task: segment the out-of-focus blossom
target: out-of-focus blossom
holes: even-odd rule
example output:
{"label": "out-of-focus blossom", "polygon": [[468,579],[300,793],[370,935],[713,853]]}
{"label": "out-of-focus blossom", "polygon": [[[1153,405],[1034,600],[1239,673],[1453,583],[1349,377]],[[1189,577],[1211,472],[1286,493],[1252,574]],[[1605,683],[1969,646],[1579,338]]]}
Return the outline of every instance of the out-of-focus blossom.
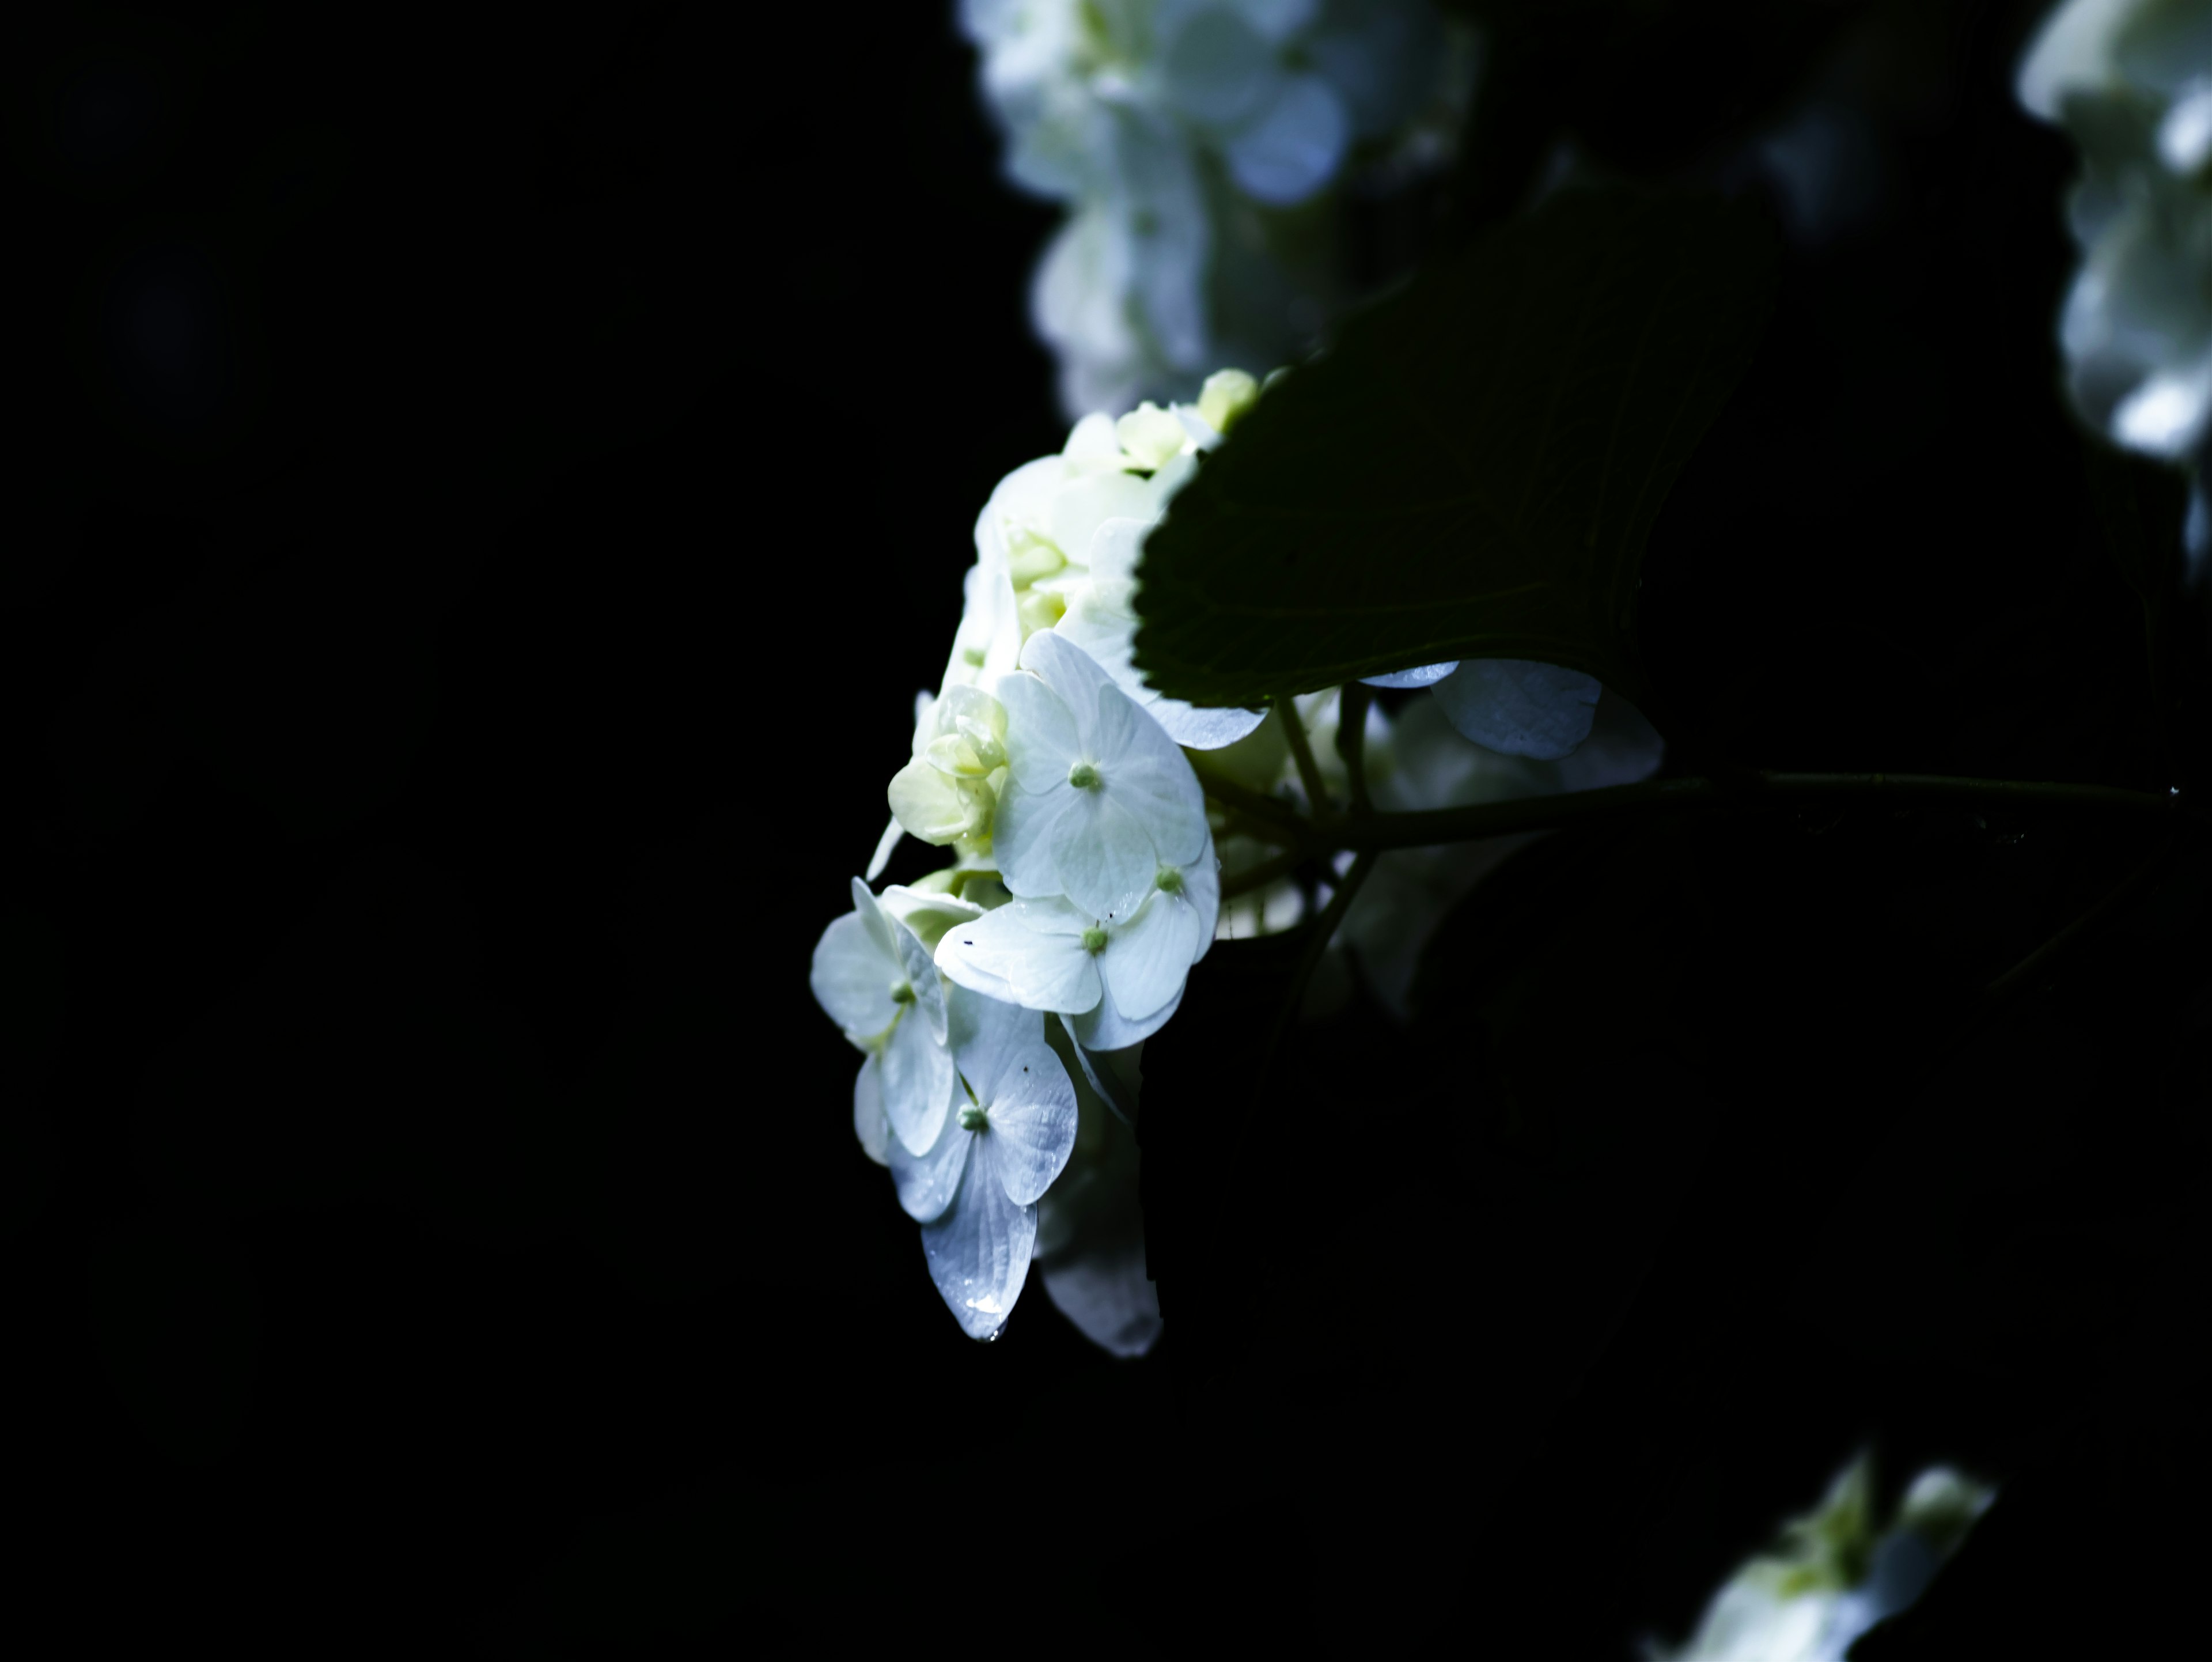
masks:
{"label": "out-of-focus blossom", "polygon": [[1842,1662],[1851,1643],[1875,1623],[1914,1603],[1993,1497],[1991,1490],[1946,1467],[1931,1468],[1915,1478],[1889,1527],[1877,1531],[1874,1522],[1870,1462],[1863,1454],[1836,1477],[1817,1510],[1784,1525],[1776,1551],[1753,1559],[1715,1594],[1689,1643],[1676,1651],[1646,1643],[1647,1662]]}
{"label": "out-of-focus blossom", "polygon": [[1193,395],[1203,367],[1227,360],[1256,368],[1302,355],[1334,296],[1334,242],[1327,202],[1351,161],[1442,155],[1467,82],[1472,38],[1423,0],[962,0],[962,27],[982,52],[982,92],[1006,134],[1006,171],[1023,189],[1070,204],[1071,216],[1041,261],[1031,296],[1035,325],[1060,356],[1061,396],[1069,412]]}
{"label": "out-of-focus blossom", "polygon": [[[2051,15],[2021,64],[2016,89],[2023,105],[2039,118],[2063,125],[2080,149],[2083,170],[2069,201],[2069,218],[2084,259],[2063,307],[2059,329],[2072,397],[2081,415],[2121,445],[2160,458],[2202,465],[2212,429],[2212,0],[2069,0]],[[2191,537],[2201,565],[2203,538],[2201,522]]]}

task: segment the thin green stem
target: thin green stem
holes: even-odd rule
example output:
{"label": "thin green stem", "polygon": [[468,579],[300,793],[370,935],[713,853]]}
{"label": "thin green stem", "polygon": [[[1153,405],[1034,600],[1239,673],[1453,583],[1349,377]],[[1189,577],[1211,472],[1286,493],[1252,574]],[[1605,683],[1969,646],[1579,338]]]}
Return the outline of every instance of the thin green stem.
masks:
{"label": "thin green stem", "polygon": [[1304,845],[1310,838],[1312,823],[1298,813],[1293,805],[1222,776],[1208,767],[1194,763],[1194,770],[1206,794],[1224,808],[1233,811],[1245,819],[1272,828],[1267,834],[1268,840]]}
{"label": "thin green stem", "polygon": [[1361,682],[1346,683],[1340,693],[1339,717],[1334,746],[1347,770],[1352,814],[1360,815],[1372,812],[1364,764],[1364,745],[1367,713],[1373,697],[1372,689]]}
{"label": "thin green stem", "polygon": [[1810,801],[1863,802],[1902,808],[1928,806],[2111,813],[2168,817],[2181,811],[2174,800],[2165,795],[2097,786],[1929,776],[1759,773],[1741,785],[1698,778],[1672,779],[1500,802],[1409,813],[1334,816],[1309,823],[1309,846],[1318,851],[1374,850],[1433,845],[1558,827],[1592,819],[1696,808],[1780,807]]}
{"label": "thin green stem", "polygon": [[1262,888],[1289,874],[1310,857],[1302,849],[1291,849],[1244,871],[1223,877],[1219,898],[1225,900]]}
{"label": "thin green stem", "polygon": [[1275,702],[1298,775],[1313,814],[1324,815],[1328,810],[1328,799],[1294,697],[1284,697]]}

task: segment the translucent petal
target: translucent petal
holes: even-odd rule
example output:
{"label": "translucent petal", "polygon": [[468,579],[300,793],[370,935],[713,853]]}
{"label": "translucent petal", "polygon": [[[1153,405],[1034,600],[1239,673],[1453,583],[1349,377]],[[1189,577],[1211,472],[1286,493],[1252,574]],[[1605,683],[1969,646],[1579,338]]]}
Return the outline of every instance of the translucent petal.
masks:
{"label": "translucent petal", "polygon": [[[1060,698],[1071,721],[1064,748],[1059,750],[1060,778],[1064,781],[1066,768],[1091,745],[1097,725],[1097,704],[1101,691],[1113,685],[1104,671],[1089,656],[1055,633],[1046,631],[1032,636],[1024,647],[1022,666],[1041,679],[1047,691]],[[1020,718],[1008,700],[1010,733]],[[1049,744],[1059,746],[1060,728],[1054,727]]]}
{"label": "translucent petal", "polygon": [[993,1001],[968,1000],[955,1051],[960,1069],[978,1101],[988,1107],[1001,1099],[1024,1096],[1035,1080],[1066,1076],[1045,1038],[1047,1017],[1031,1009]]}
{"label": "translucent petal", "polygon": [[1270,205],[1290,206],[1306,200],[1328,183],[1342,161],[1350,137],[1350,125],[1343,103],[1330,85],[1316,75],[1295,76],[1284,83],[1268,107],[1227,142],[1227,155],[1232,176],[1247,194]]}
{"label": "translucent petal", "polygon": [[995,1178],[1015,1205],[1030,1205],[1042,1196],[1065,1167],[1075,1144],[1078,1117],[1074,1089],[1064,1068],[1039,1038],[1036,1048],[1041,1056],[1026,1064],[1031,1072],[1018,1076],[1019,1087],[1001,1087],[1002,1093],[988,1104],[988,1128],[981,1135],[970,1164]]}
{"label": "translucent petal", "polygon": [[872,1054],[864,1061],[855,1078],[854,1091],[854,1123],[855,1133],[866,1154],[878,1165],[888,1164],[889,1126],[882,1104],[878,1057]]}
{"label": "translucent petal", "polygon": [[1248,736],[1266,719],[1266,709],[1250,710],[1239,708],[1195,707],[1175,699],[1158,697],[1146,708],[1176,745],[1196,750],[1219,750]]}
{"label": "translucent petal", "polygon": [[987,1339],[997,1331],[1018,1300],[1026,1279],[1036,1234],[1036,1206],[1013,1203],[1000,1181],[979,1181],[971,1162],[951,1205],[935,1221],[923,1224],[921,1233],[926,1258],[937,1288],[964,1331],[972,1338]]}
{"label": "translucent petal", "polygon": [[1363,679],[1366,685],[1384,688],[1413,689],[1431,686],[1449,675],[1458,667],[1460,661],[1448,661]]}
{"label": "translucent petal", "polygon": [[[1014,789],[1036,794],[1066,785],[1068,769],[1079,758],[1079,736],[1083,724],[1069,700],[1036,675],[1010,674],[1001,679],[996,691],[1007,713],[1006,748],[1011,783]],[[1025,664],[1037,655],[1039,642],[1056,639],[1048,632],[1032,636],[1023,654]],[[1090,662],[1077,648],[1060,643],[1071,656]]]}
{"label": "translucent petal", "polygon": [[866,881],[872,882],[884,869],[903,831],[897,818],[894,813],[881,836],[866,870],[865,876]]}
{"label": "translucent petal", "polygon": [[1064,837],[1060,822],[1067,813],[1077,794],[1063,778],[1055,788],[1040,794],[1010,788],[1000,798],[994,823],[993,852],[1008,890],[1019,896],[1046,897],[1061,893],[1064,888],[1057,858]]}
{"label": "translucent petal", "polygon": [[1138,1021],[1148,1017],[1176,996],[1206,939],[1198,933],[1196,913],[1173,897],[1155,890],[1129,922],[1111,933],[1107,947],[1098,956],[1098,971],[1117,1011]]}
{"label": "translucent petal", "polygon": [[1109,683],[1097,693],[1093,756],[1104,782],[1099,794],[1120,803],[1151,837],[1160,860],[1180,865],[1195,858],[1206,837],[1203,792],[1191,765],[1161,725]]}
{"label": "translucent petal", "polygon": [[1556,764],[1561,790],[1576,791],[1640,782],[1656,772],[1664,759],[1664,741],[1638,709],[1609,688],[1601,693],[1589,735],[1573,754]]}
{"label": "translucent petal", "polygon": [[1110,995],[1103,996],[1097,1006],[1070,1019],[1070,1030],[1084,1050],[1100,1052],[1120,1050],[1143,1042],[1165,1025],[1179,1007],[1184,992],[1181,986],[1168,1004],[1139,1021],[1123,1016],[1113,1004]]}
{"label": "translucent petal", "polygon": [[1179,901],[1194,912],[1201,940],[1193,962],[1209,950],[1218,921],[1220,901],[1220,864],[1209,832],[1206,843],[1199,857],[1182,868],[1184,886]]}
{"label": "translucent petal", "polygon": [[1093,920],[1115,924],[1133,914],[1153,886],[1158,866],[1155,837],[1150,827],[1139,820],[1113,788],[1110,773],[1103,787],[1070,793],[1072,801],[1060,824],[1054,855],[1065,895]]}
{"label": "translucent petal", "polygon": [[849,879],[850,892],[855,914],[861,919],[870,938],[895,965],[897,960],[892,923],[884,915],[873,893],[860,878]]}
{"label": "translucent petal", "polygon": [[1062,450],[1069,477],[1101,470],[1118,470],[1125,467],[1126,460],[1120,444],[1114,418],[1099,411],[1086,414],[1074,424]]}
{"label": "translucent petal", "polygon": [[901,1008],[891,997],[891,987],[898,973],[897,959],[886,953],[860,915],[848,913],[834,920],[820,937],[812,957],[809,984],[821,1007],[855,1044],[864,1044],[889,1029]]}
{"label": "translucent petal", "polygon": [[918,1016],[933,1042],[942,1046],[947,1038],[942,983],[935,969],[932,948],[913,931],[886,911],[885,921],[890,924],[898,951],[900,961],[915,1000],[908,1016]]}
{"label": "translucent petal", "polygon": [[959,1126],[957,1115],[945,1114],[939,1137],[925,1154],[915,1155],[893,1138],[888,1149],[888,1159],[901,1207],[919,1222],[927,1223],[941,1215],[952,1202],[969,1165],[976,1135]]}
{"label": "translucent petal", "polygon": [[1595,679],[1581,672],[1528,660],[1471,659],[1437,685],[1433,694],[1455,728],[1472,741],[1504,754],[1548,760],[1569,756],[1589,733],[1601,690]]}
{"label": "translucent petal", "polygon": [[1091,1008],[1099,999],[1099,983],[1093,958],[1083,947],[1079,930],[1091,920],[1078,916],[1072,933],[1061,928],[1073,911],[1060,902],[1017,900],[948,934],[939,942],[936,963],[953,983],[988,997],[1008,996],[1030,1010],[1073,1012]]}
{"label": "translucent petal", "polygon": [[[909,1005],[880,1050],[882,1106],[897,1139],[912,1151],[926,1150],[936,1142],[954,1081],[951,1052]],[[934,983],[937,972],[931,966],[928,977]]]}
{"label": "translucent petal", "polygon": [[1075,1038],[1072,1018],[1059,1018],[1085,1081],[1109,1108],[1125,1123],[1134,1123],[1141,1077],[1139,1065],[1141,1045],[1118,1051],[1092,1051]]}

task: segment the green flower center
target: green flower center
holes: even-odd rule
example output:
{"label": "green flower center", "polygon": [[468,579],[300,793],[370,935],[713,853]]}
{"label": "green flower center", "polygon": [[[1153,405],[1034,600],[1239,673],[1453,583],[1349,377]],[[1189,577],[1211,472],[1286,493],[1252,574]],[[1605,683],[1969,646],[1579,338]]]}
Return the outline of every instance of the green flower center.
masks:
{"label": "green flower center", "polygon": [[1079,789],[1095,788],[1100,782],[1100,776],[1097,770],[1088,762],[1078,762],[1071,767],[1068,776],[1068,783]]}
{"label": "green flower center", "polygon": [[1102,928],[1094,926],[1085,928],[1081,936],[1082,943],[1087,953],[1096,954],[1103,950],[1108,943],[1108,933]]}
{"label": "green flower center", "polygon": [[958,1111],[959,1124],[962,1129],[975,1132],[985,1130],[988,1126],[988,1110],[979,1105],[969,1105],[962,1106]]}

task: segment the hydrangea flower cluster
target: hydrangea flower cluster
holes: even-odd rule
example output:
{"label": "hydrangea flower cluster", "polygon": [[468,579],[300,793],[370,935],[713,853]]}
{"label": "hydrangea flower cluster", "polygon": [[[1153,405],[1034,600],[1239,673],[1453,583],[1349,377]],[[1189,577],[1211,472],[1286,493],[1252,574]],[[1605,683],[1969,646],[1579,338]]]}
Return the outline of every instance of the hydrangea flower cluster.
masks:
{"label": "hydrangea flower cluster", "polygon": [[1852,1642],[1878,1622],[1915,1602],[1993,1498],[1993,1491],[1947,1467],[1929,1467],[1910,1484],[1894,1519],[1885,1531],[1874,1527],[1871,1464],[1862,1455],[1835,1478],[1818,1509],[1784,1525],[1777,1550],[1752,1559],[1714,1595],[1689,1643],[1673,1652],[1647,1644],[1648,1662],[1843,1662]]}
{"label": "hydrangea flower cluster", "polygon": [[[1144,1348],[1158,1329],[1157,1302],[1145,1280],[1127,1122],[1135,1111],[1141,1045],[1176,1014],[1189,974],[1216,938],[1288,928],[1304,916],[1305,895],[1286,880],[1259,884],[1224,916],[1221,884],[1270,857],[1209,801],[1193,758],[1219,778],[1296,804],[1303,788],[1285,728],[1291,713],[1331,760],[1323,777],[1344,787],[1331,739],[1340,693],[1333,688],[1273,710],[1194,708],[1145,686],[1133,665],[1138,555],[1173,496],[1262,393],[1250,375],[1228,369],[1207,378],[1198,402],[1079,420],[1060,453],[1024,464],[1002,479],[978,517],[963,614],[937,693],[919,697],[909,758],[886,788],[892,815],[848,914],[829,926],[813,953],[812,989],[863,1058],[854,1088],[854,1129],[865,1151],[890,1169],[900,1202],[919,1224],[939,1292],[970,1335],[994,1337],[1039,1257],[1053,1297],[1097,1341],[1126,1354]],[[1370,706],[1367,734],[1378,807],[1443,807],[1629,781],[1656,768],[1661,746],[1641,718],[1586,677],[1545,665],[1480,661],[1376,677],[1378,685],[1434,689],[1390,720]],[[1381,1000],[1401,1014],[1419,947],[1450,903],[1511,846],[1495,843],[1384,855],[1342,934]],[[950,850],[952,863],[915,884],[871,890],[902,836]],[[1056,1209],[1048,1191],[1073,1166],[1068,1203]]]}
{"label": "hydrangea flower cluster", "polygon": [[[2212,0],[2067,0],[2047,21],[2021,65],[2017,92],[2025,107],[2041,119],[2063,125],[2079,147],[2084,167],[2069,203],[2069,224],[2085,257],[2065,302],[2059,329],[2072,397],[2081,414],[2124,447],[2201,467],[2212,435]],[[2208,537],[2200,492],[2191,542],[2200,564]]]}
{"label": "hydrangea flower cluster", "polygon": [[1320,204],[1354,156],[1394,156],[1406,167],[1439,159],[1457,119],[1449,100],[1464,85],[1471,37],[1424,0],[962,0],[962,26],[982,52],[982,91],[1008,136],[1007,174],[1022,188],[1070,204],[1073,212],[1040,264],[1031,296],[1036,326],[1060,357],[1062,402],[1069,412],[1127,406],[1142,397],[1189,397],[1207,363],[1283,362],[1309,346],[1334,295],[1333,242]]}

